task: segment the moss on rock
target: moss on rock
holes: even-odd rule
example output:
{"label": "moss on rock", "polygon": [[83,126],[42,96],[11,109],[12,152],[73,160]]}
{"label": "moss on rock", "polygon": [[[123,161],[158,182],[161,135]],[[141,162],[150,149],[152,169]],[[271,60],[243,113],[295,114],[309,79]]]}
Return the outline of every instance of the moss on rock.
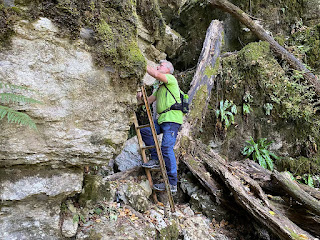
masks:
{"label": "moss on rock", "polygon": [[154,37],[155,41],[160,39],[164,36],[165,30],[165,21],[162,15],[158,1],[159,0],[137,0],[137,4],[138,8],[137,9],[137,13],[144,19],[145,27],[149,30],[150,34]]}
{"label": "moss on rock", "polygon": [[301,156],[296,158],[288,157],[282,158],[276,161],[276,164],[278,168],[278,170],[283,171],[289,171],[296,174],[301,176],[306,173],[310,174],[315,175],[320,173],[320,157],[318,153],[317,155],[312,158],[308,158]]}
{"label": "moss on rock", "polygon": [[173,220],[172,220],[168,226],[160,230],[160,237],[159,235],[160,240],[177,240],[179,237],[179,227],[177,222]]}
{"label": "moss on rock", "polygon": [[97,203],[97,202],[106,200],[109,201],[113,200],[113,199],[115,192],[114,188],[110,182],[105,182],[105,184],[102,180],[102,177],[97,175],[86,175],[84,181],[84,186],[79,198],[79,202],[81,206],[91,206]]}
{"label": "moss on rock", "polygon": [[13,27],[12,28],[13,23],[17,16],[17,10],[14,8],[6,7],[0,2],[0,50],[5,47],[6,47],[10,45],[11,38],[14,34]]}
{"label": "moss on rock", "polygon": [[249,1],[235,0],[234,3],[238,6],[245,12],[249,14],[258,18],[268,20],[261,23],[274,33],[289,33],[291,29],[290,28],[292,25],[303,17],[304,4],[303,1],[297,0],[281,0],[277,1],[261,0]]}
{"label": "moss on rock", "polygon": [[[88,50],[92,52],[95,62],[98,66],[112,68],[117,75],[126,80],[127,87],[135,87],[146,71],[146,61],[137,45],[137,25],[136,2],[132,0],[105,1],[99,0],[84,1],[72,0],[65,1],[59,0],[40,0],[34,1],[20,0],[15,2],[15,8],[21,10],[19,16],[23,19],[34,20],[41,16],[49,18],[60,28],[59,34],[63,37],[67,37],[71,39],[79,39],[81,29],[90,29],[93,33],[89,39],[86,39],[89,46]],[[7,28],[6,32],[0,30],[0,39],[6,38],[11,31],[9,27],[5,25],[8,21],[6,17],[0,17],[0,29]],[[0,12],[8,11],[0,8]],[[4,16],[8,14],[2,14]]]}
{"label": "moss on rock", "polygon": [[[217,80],[219,83],[216,89],[211,90],[213,94],[210,104],[213,110],[209,113],[213,116],[206,116],[204,123],[203,132],[201,138],[207,141],[215,135],[218,139],[220,136],[215,130],[216,119],[214,115],[220,100],[232,100],[238,107],[242,107],[245,102],[243,97],[249,93],[251,97],[250,105],[252,110],[246,115],[237,114],[235,117],[236,127],[231,127],[227,132],[227,136],[216,147],[220,153],[226,156],[230,159],[235,159],[242,158],[240,151],[245,146],[245,141],[252,137],[255,139],[267,137],[269,140],[276,141],[274,146],[278,155],[295,157],[302,156],[310,158],[315,157],[311,161],[316,162],[317,157],[315,155],[317,147],[320,143],[319,133],[320,125],[320,118],[317,113],[318,109],[314,103],[318,101],[314,91],[302,77],[301,73],[286,69],[280,65],[272,54],[268,43],[264,42],[255,42],[245,46],[242,50],[221,60],[222,69]],[[272,104],[273,108],[270,115],[267,115],[263,105],[268,104]],[[211,137],[206,135],[211,132]]]}
{"label": "moss on rock", "polygon": [[313,68],[320,74],[320,24],[319,24],[313,27],[309,27],[302,29],[299,31],[293,34],[292,38],[289,40],[290,45],[297,46],[300,53],[301,54],[306,56],[306,64]]}

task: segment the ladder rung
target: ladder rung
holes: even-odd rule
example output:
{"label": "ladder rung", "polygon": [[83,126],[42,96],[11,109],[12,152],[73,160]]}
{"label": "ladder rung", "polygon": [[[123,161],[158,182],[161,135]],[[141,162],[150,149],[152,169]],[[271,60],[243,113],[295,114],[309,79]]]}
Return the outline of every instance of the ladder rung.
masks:
{"label": "ladder rung", "polygon": [[141,150],[145,150],[155,148],[155,145],[153,145],[149,146],[141,147]]}
{"label": "ladder rung", "polygon": [[147,125],[142,125],[135,127],[138,129],[149,127],[150,127],[150,124],[145,124]]}

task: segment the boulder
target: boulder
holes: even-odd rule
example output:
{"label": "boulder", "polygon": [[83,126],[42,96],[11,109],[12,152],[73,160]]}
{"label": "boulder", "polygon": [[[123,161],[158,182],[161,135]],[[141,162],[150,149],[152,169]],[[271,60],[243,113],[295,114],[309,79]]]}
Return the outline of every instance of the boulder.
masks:
{"label": "boulder", "polygon": [[126,204],[130,205],[131,206],[137,211],[144,212],[150,209],[150,203],[148,199],[152,192],[152,191],[148,183],[144,182],[141,182],[140,184],[133,182],[129,182],[125,184],[120,186],[118,194],[120,200],[121,200]]}
{"label": "boulder", "polygon": [[116,168],[120,171],[124,171],[133,168],[142,164],[142,158],[139,150],[139,146],[138,141],[136,136],[135,136],[126,141],[124,148],[120,154],[115,158],[115,162]]}

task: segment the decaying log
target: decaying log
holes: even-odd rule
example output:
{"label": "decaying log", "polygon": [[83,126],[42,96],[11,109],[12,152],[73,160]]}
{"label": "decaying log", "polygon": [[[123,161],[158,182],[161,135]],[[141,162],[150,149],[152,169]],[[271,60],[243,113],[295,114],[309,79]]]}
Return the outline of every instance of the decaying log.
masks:
{"label": "decaying log", "polygon": [[311,213],[302,205],[288,199],[282,200],[281,198],[280,200],[274,197],[270,199],[270,201],[274,207],[284,215],[288,217],[291,221],[295,222],[298,225],[303,229],[307,231],[313,235],[319,238],[320,234],[320,228],[319,230],[320,222],[320,217],[315,215]]}
{"label": "decaying log", "polygon": [[[296,239],[300,236],[301,239],[315,239],[313,236],[299,227],[274,207],[266,203],[267,196],[261,190],[257,191],[250,183],[247,179],[251,179],[249,175],[243,172],[241,174],[237,173],[237,169],[232,167],[223,159],[217,154],[211,151],[207,151],[205,146],[200,143],[193,142],[191,143],[198,145],[194,148],[198,149],[197,157],[206,163],[209,167],[211,171],[210,172],[215,175],[220,177],[228,187],[232,193],[237,203],[241,206],[257,220],[281,239]],[[240,176],[242,175],[246,175],[246,177]]]}
{"label": "decaying log", "polygon": [[[272,173],[272,172],[262,167],[257,163],[251,160],[246,160],[240,162],[238,161],[230,163],[233,167],[240,169],[245,172],[249,174],[251,178],[255,180],[265,191],[281,196],[285,194],[289,194],[289,192],[285,191],[283,187],[281,185],[283,184],[277,184],[280,179],[279,177],[277,182],[277,177],[272,177]],[[320,191],[307,185],[296,182],[295,183],[296,185],[308,194],[314,198],[318,200],[320,200]],[[295,198],[297,201],[302,202],[299,198]],[[279,173],[273,173],[274,174],[281,174]]]}
{"label": "decaying log", "polygon": [[[281,173],[274,173],[268,170],[263,168],[258,164],[251,160],[247,160],[243,161],[238,161],[230,163],[231,166],[236,169],[244,172],[250,176],[255,182],[259,184],[264,191],[268,193],[268,197],[272,205],[276,207],[282,214],[286,216],[293,222],[305,230],[316,236],[320,237],[320,216],[316,216],[312,211],[308,211],[306,207],[300,203],[302,203],[302,201],[297,193],[295,198],[291,197],[289,192],[285,190],[282,186],[284,184],[279,184],[279,178],[272,177],[272,174],[283,174]],[[306,185],[295,182],[296,185],[315,198],[318,199],[319,195],[319,191],[313,188]]]}
{"label": "decaying log", "polygon": [[210,98],[210,94],[215,76],[214,72],[208,77],[206,69],[216,69],[217,59],[220,53],[220,49],[222,42],[222,24],[217,21],[213,21],[208,29],[206,37],[195,75],[191,84],[191,88],[188,93],[190,97],[191,105],[189,114],[185,118],[177,139],[177,143],[175,147],[178,158],[188,166],[190,170],[200,181],[215,197],[219,197],[217,193],[218,186],[216,182],[211,180],[208,175],[200,169],[203,165],[211,170],[209,174],[213,174],[221,179],[232,193],[237,203],[241,206],[262,224],[281,239],[316,239],[307,232],[303,230],[291,221],[279,211],[269,204],[267,197],[264,193],[261,188],[248,174],[233,167],[217,154],[210,150],[200,142],[194,139],[194,136],[198,134]]}
{"label": "decaying log", "polygon": [[272,174],[272,177],[276,179],[277,181],[288,194],[301,203],[308,209],[312,211],[315,214],[320,216],[320,202],[316,199],[311,196],[303,190],[293,181],[291,179],[286,173],[280,173],[276,171]]}
{"label": "decaying log", "polygon": [[226,0],[210,0],[210,3],[214,6],[220,8],[220,9],[229,13],[236,18],[242,23],[248,27],[259,39],[269,42],[271,48],[275,53],[280,58],[287,61],[293,68],[302,72],[304,76],[309,82],[309,83],[313,85],[318,95],[320,94],[320,83],[315,75],[306,68],[302,62],[301,62],[284,48],[275,41],[261,26],[256,23],[243,11],[239,8]]}

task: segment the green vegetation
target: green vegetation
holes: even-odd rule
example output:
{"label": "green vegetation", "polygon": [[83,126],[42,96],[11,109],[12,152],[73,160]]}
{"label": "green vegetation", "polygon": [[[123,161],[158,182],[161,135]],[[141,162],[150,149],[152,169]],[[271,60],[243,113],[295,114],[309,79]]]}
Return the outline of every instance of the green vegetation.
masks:
{"label": "green vegetation", "polygon": [[[41,102],[36,100],[32,98],[29,98],[19,94],[14,93],[19,90],[28,91],[33,91],[29,89],[28,88],[10,84],[7,84],[0,81],[0,90],[5,91],[0,93],[0,103],[7,104],[12,103],[16,104],[19,103],[34,103],[41,104]],[[11,107],[0,105],[0,120],[1,120],[5,117],[7,117],[7,121],[10,123],[14,123],[16,124],[28,126],[33,129],[37,129],[35,123],[30,116],[25,113],[20,112],[13,109]]]}
{"label": "green vegetation", "polygon": [[[226,130],[231,124],[234,124],[234,115],[237,114],[237,110],[236,106],[232,101],[226,100],[225,101],[221,100],[220,102],[219,109],[216,110],[216,116],[220,121],[220,122],[224,124]],[[230,111],[227,110],[230,108]]]}
{"label": "green vegetation", "polygon": [[273,110],[273,105],[270,103],[265,103],[263,106],[263,107],[265,111],[266,115],[270,115],[271,113],[272,108]]}
{"label": "green vegetation", "polygon": [[252,110],[251,106],[250,105],[251,101],[252,103],[252,98],[253,98],[251,94],[248,92],[246,92],[246,93],[243,98],[243,99],[245,103],[243,103],[243,115],[245,115],[249,114]]}
{"label": "green vegetation", "polygon": [[277,159],[279,159],[276,155],[269,151],[268,148],[272,142],[266,142],[267,138],[262,138],[258,139],[257,143],[256,143],[251,136],[251,140],[247,141],[246,140],[247,146],[245,146],[241,153],[247,157],[251,156],[254,161],[258,161],[259,165],[260,165],[264,168],[272,170],[274,169],[274,166],[272,158]]}
{"label": "green vegetation", "polygon": [[212,76],[216,75],[218,72],[220,64],[220,58],[217,58],[216,63],[215,61],[215,65],[214,67],[210,66],[207,66],[205,69],[204,73],[209,79]]}
{"label": "green vegetation", "polygon": [[288,42],[296,51],[296,54],[300,55],[300,57],[304,59],[306,64],[320,72],[320,53],[319,55],[320,49],[320,24],[317,25],[313,27],[307,27],[305,26],[298,31],[294,33],[292,37]]}
{"label": "green vegetation", "polygon": [[[319,109],[319,99],[316,95],[313,88],[302,77],[300,72],[294,71],[285,65],[281,66],[271,54],[268,42],[256,42],[246,45],[237,55],[233,55],[226,58],[222,59],[222,65],[223,69],[222,77],[224,82],[228,83],[224,90],[225,98],[232,97],[237,105],[242,103],[241,89],[250,89],[250,93],[255,100],[255,104],[262,106],[265,104],[265,110],[268,115],[271,106],[268,103],[273,105],[272,112],[274,117],[282,118],[285,121],[298,125],[294,133],[294,139],[302,139],[311,136],[315,137],[316,141],[319,141],[318,133],[320,130],[320,119],[316,113]],[[254,114],[258,114],[256,108]]]}

